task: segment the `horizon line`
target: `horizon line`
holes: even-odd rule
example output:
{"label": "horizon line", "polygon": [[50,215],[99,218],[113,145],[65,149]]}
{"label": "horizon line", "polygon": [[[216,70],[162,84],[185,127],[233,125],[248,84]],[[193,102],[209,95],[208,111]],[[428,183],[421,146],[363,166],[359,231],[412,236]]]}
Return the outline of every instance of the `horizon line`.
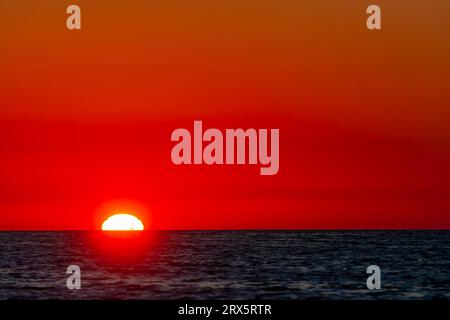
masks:
{"label": "horizon line", "polygon": [[5,232],[162,232],[166,231],[170,232],[177,231],[450,231],[450,228],[447,229],[443,228],[382,228],[242,228],[238,229],[230,228],[213,228],[209,229],[155,229],[133,230],[106,230],[96,229],[0,229],[0,233]]}

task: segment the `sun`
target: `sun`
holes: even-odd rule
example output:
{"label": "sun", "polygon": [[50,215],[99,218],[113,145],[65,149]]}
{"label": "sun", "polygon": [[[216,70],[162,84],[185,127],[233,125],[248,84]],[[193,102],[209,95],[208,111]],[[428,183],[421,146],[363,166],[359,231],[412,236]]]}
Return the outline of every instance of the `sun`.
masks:
{"label": "sun", "polygon": [[144,226],[140,219],[130,214],[122,213],[120,214],[116,214],[111,216],[104,221],[101,228],[104,231],[140,231],[144,230]]}

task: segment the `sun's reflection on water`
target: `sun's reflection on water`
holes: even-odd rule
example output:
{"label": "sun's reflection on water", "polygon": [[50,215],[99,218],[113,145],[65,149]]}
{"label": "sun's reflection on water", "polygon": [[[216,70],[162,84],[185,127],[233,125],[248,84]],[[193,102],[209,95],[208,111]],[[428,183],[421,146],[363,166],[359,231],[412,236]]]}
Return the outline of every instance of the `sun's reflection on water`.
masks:
{"label": "sun's reflection on water", "polygon": [[93,252],[97,259],[104,261],[125,263],[129,262],[136,263],[144,259],[153,251],[158,250],[161,239],[157,232],[151,231],[98,231],[89,233],[89,238]]}

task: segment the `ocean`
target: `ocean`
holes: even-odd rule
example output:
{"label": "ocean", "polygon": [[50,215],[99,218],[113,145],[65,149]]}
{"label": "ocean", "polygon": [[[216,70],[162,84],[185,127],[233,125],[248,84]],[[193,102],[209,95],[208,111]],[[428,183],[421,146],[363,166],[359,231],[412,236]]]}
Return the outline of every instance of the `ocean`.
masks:
{"label": "ocean", "polygon": [[[150,231],[128,234],[79,231],[56,232],[0,232],[0,299],[346,299],[398,299],[402,300],[419,299],[450,299],[450,231]],[[381,290],[369,290],[365,283],[370,275],[365,272],[369,265],[378,265],[381,270]],[[69,276],[67,269],[71,264],[80,267],[81,289],[68,290],[66,282]]]}

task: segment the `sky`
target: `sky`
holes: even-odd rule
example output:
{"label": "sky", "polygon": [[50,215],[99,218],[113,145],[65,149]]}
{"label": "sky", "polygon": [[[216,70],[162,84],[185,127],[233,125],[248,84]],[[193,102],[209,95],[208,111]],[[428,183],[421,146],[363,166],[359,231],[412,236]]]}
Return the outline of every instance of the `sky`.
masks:
{"label": "sky", "polygon": [[[97,229],[108,215],[125,210],[140,216],[148,229],[450,229],[450,44],[448,40],[450,3],[446,0],[412,1],[297,1],[237,0],[95,1],[16,0],[0,2],[0,230],[40,230]],[[171,132],[179,127],[192,130],[193,120],[202,120],[204,128],[280,128],[280,170],[276,176],[260,176],[258,166],[176,166],[171,161]],[[382,31],[369,31],[365,25],[367,5],[378,3],[382,10]],[[75,3],[81,7],[82,30],[66,30],[66,6]]]}

